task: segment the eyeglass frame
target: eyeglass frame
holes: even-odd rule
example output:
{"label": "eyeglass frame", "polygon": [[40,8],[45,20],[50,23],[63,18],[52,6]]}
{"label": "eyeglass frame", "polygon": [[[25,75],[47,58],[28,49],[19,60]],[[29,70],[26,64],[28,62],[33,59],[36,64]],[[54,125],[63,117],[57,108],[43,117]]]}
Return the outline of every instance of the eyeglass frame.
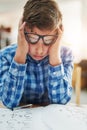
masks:
{"label": "eyeglass frame", "polygon": [[[29,32],[31,33],[24,31],[25,37],[28,43],[33,44],[37,44],[37,43],[41,38],[42,40],[44,44],[44,45],[48,46],[56,42],[57,38],[58,38],[58,34],[54,35],[40,35],[35,33]],[[27,34],[33,34],[38,36],[38,40],[35,42],[33,42],[29,41]],[[46,37],[47,36],[54,36],[55,38],[50,44],[46,44],[44,41],[44,37]]]}

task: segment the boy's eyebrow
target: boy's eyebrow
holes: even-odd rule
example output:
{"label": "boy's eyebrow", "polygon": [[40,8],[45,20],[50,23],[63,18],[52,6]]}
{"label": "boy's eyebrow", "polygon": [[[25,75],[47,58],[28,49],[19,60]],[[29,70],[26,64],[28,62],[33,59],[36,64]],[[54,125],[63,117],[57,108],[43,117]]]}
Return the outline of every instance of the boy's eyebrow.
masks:
{"label": "boy's eyebrow", "polygon": [[[58,28],[56,28],[55,32],[53,29],[52,32],[53,30],[55,34],[50,34],[50,32],[47,34],[44,35],[57,35],[58,33]],[[33,32],[33,30],[31,30],[32,33],[37,34],[39,34],[37,32]]]}

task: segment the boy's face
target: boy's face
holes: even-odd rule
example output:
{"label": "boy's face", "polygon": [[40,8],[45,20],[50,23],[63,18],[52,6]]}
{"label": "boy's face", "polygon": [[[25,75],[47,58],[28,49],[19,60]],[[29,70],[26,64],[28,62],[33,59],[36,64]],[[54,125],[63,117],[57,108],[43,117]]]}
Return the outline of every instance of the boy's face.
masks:
{"label": "boy's face", "polygon": [[[43,38],[40,38],[37,42],[37,43],[32,43],[34,44],[29,43],[29,42],[28,40],[29,45],[28,43],[29,47],[29,49],[28,53],[33,59],[37,60],[41,60],[48,55],[51,44],[48,45],[44,44],[43,39]],[[35,26],[32,30],[32,32],[30,29],[26,28],[26,32],[36,34],[38,34],[35,36],[36,35],[29,34],[30,39],[31,37],[32,42],[34,42],[37,38],[39,36],[36,36],[38,35],[39,35],[43,36],[41,35],[45,35],[48,36],[44,38],[45,40],[46,43],[49,43],[52,39],[54,37],[49,37],[49,35],[51,35],[55,36],[56,35],[56,31],[55,30],[51,31],[43,30],[45,31],[41,30],[40,30],[36,27]],[[55,37],[55,41],[57,38],[58,37]],[[53,41],[54,43],[54,40]]]}

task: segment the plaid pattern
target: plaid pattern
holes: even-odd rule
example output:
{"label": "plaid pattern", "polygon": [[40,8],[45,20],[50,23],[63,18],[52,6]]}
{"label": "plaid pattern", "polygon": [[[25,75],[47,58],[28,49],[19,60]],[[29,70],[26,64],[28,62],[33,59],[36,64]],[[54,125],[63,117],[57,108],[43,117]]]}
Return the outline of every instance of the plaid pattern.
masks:
{"label": "plaid pattern", "polygon": [[61,49],[61,55],[62,63],[59,65],[54,67],[49,64],[49,58],[48,56],[44,58],[44,59],[40,61],[36,61],[32,59],[28,54],[26,57],[26,64],[19,64],[14,61],[14,57],[17,46],[16,44],[13,44],[5,48],[0,51],[0,99],[3,103],[3,104],[9,108],[13,108],[17,106],[21,103],[25,104],[30,103],[34,104],[47,103],[54,103],[65,104],[70,100],[72,91],[72,87],[71,83],[72,79],[72,75],[73,63],[72,64],[73,58],[72,53],[70,49],[63,47]]}

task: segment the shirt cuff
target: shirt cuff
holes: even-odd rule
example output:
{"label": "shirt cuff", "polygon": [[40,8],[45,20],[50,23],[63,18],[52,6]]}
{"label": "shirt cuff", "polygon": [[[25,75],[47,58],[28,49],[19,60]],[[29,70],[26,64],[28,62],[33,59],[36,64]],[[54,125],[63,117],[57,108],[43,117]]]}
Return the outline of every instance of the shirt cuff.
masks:
{"label": "shirt cuff", "polygon": [[64,74],[64,69],[63,64],[61,64],[57,66],[53,66],[49,65],[49,75],[52,77],[50,78],[55,78],[59,79],[63,78]]}
{"label": "shirt cuff", "polygon": [[23,75],[24,75],[26,68],[27,64],[20,64],[16,62],[15,62],[14,58],[13,60],[10,67],[9,72],[11,74],[14,76],[18,76],[20,72],[21,77]]}

